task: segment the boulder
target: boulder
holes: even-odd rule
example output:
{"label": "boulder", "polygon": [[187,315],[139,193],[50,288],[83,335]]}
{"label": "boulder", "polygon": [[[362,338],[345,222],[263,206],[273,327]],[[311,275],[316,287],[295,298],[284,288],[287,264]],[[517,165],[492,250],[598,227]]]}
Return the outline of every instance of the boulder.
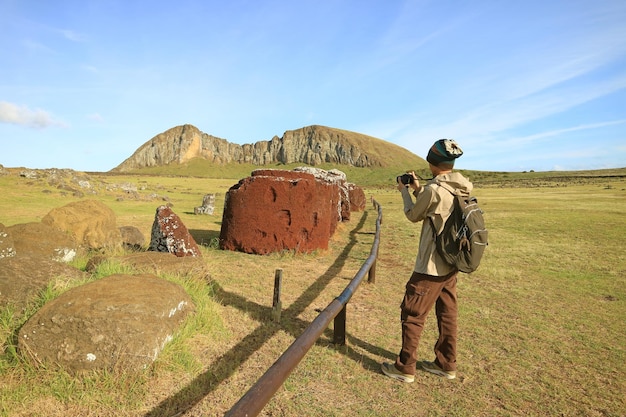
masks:
{"label": "boulder", "polygon": [[365,210],[366,204],[366,199],[364,191],[362,188],[352,183],[348,183],[347,186],[349,197],[350,211],[360,212]]}
{"label": "boulder", "polygon": [[80,244],[92,249],[97,249],[109,247],[115,247],[121,245],[121,237],[120,232],[116,225],[116,218],[114,212],[103,203],[96,200],[86,200],[71,203],[59,208],[52,209],[42,220],[42,223],[67,232]]}
{"label": "boulder", "polygon": [[145,236],[143,234],[137,227],[131,226],[123,226],[119,228],[123,247],[129,250],[141,250],[144,246],[146,242]]}
{"label": "boulder", "polygon": [[188,275],[207,280],[210,280],[210,275],[208,271],[207,266],[201,257],[194,257],[190,256],[178,257],[168,252],[157,252],[149,251],[147,252],[138,252],[109,258],[102,256],[95,256],[90,259],[86,267],[87,272],[93,272],[99,264],[109,259],[131,267],[135,271],[143,273],[179,275]]}
{"label": "boulder", "polygon": [[200,249],[194,239],[185,226],[179,216],[174,213],[170,207],[163,205],[157,208],[152,228],[150,245],[148,250],[159,252],[168,252],[180,257],[189,256],[194,256],[201,257]]}
{"label": "boulder", "polygon": [[17,256],[0,259],[0,307],[12,306],[15,312],[19,314],[33,301],[37,298],[53,279],[74,280],[80,280],[85,278],[86,274],[78,269],[63,263],[57,262],[48,257],[34,254],[22,254]]}
{"label": "boulder", "polygon": [[134,370],[146,368],[154,361],[167,343],[172,340],[178,328],[194,309],[192,300],[181,286],[152,275],[131,275],[115,274],[69,290],[46,304],[23,325],[18,334],[18,348],[25,358],[34,365],[58,365],[70,372],[93,370],[113,371],[130,369]]}
{"label": "boulder", "polygon": [[13,240],[8,231],[6,227],[0,222],[0,258],[12,257],[16,255],[16,252]]}
{"label": "boulder", "polygon": [[6,229],[13,242],[17,256],[25,255],[30,256],[41,256],[55,261],[68,262],[72,261],[76,255],[81,251],[80,246],[71,235],[48,224],[37,222],[30,222],[11,226]]}
{"label": "boulder", "polygon": [[242,180],[227,191],[220,235],[220,248],[230,250],[235,250],[253,254],[264,254],[286,250],[294,250],[298,252],[309,252],[319,249],[327,249],[329,240],[336,227],[338,220],[337,208],[339,197],[337,185],[329,182],[318,181],[311,173],[282,170],[254,170],[251,176]]}

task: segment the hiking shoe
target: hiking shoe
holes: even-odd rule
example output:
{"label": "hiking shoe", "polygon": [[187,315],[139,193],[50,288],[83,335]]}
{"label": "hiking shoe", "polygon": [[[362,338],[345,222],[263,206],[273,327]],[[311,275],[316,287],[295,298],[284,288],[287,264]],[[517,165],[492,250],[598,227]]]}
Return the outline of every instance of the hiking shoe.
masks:
{"label": "hiking shoe", "polygon": [[421,368],[426,371],[445,378],[450,380],[456,378],[456,371],[446,371],[441,368],[434,362],[424,361],[419,362]]}
{"label": "hiking shoe", "polygon": [[398,380],[402,382],[409,383],[414,382],[414,375],[406,374],[399,372],[393,363],[382,363],[381,368],[382,372],[387,376]]}

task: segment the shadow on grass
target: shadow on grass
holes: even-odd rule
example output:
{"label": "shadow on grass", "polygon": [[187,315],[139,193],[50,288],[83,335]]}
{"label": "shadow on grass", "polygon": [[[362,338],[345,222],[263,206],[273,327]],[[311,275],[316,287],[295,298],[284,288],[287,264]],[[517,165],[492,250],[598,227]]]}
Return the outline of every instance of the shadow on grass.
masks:
{"label": "shadow on grass", "polygon": [[[155,417],[179,415],[191,409],[233,374],[238,367],[280,330],[286,331],[296,339],[311,323],[297,318],[327,286],[343,267],[350,252],[357,242],[356,236],[367,220],[368,214],[366,210],[361,217],[359,222],[350,233],[350,241],[329,268],[314,282],[286,309],[281,313],[282,321],[278,323],[271,321],[271,308],[250,301],[239,295],[228,292],[219,285],[215,284],[215,297],[223,304],[244,311],[262,324],[227,352],[214,360],[210,367],[178,392],[163,401],[144,416]],[[342,347],[340,351],[350,358],[362,364],[365,369],[378,368],[378,363],[372,358],[366,357],[349,347]],[[357,338],[347,335],[351,343],[377,356],[396,357],[392,353],[374,346]],[[329,345],[334,334],[327,328],[323,335]],[[217,232],[207,232],[208,236]],[[319,338],[317,343],[323,343]],[[191,231],[196,233],[201,231]]]}
{"label": "shadow on grass", "polygon": [[218,231],[208,230],[190,229],[189,232],[197,244],[201,246],[217,246],[217,242],[219,241],[220,232]]}

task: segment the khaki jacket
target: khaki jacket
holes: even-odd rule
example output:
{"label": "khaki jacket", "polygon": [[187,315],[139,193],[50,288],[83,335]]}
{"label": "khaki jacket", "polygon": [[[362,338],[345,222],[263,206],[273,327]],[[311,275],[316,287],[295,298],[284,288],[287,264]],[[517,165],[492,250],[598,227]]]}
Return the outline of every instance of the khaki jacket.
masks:
{"label": "khaki jacket", "polygon": [[[473,190],[473,184],[459,173],[453,172],[446,174],[442,174],[430,180],[419,191],[412,193],[417,200],[414,201],[408,188],[401,190],[404,206],[404,212],[408,220],[415,222],[423,221],[417,257],[415,264],[414,271],[420,273],[435,276],[445,276],[455,269],[444,262],[438,254],[435,247],[435,235],[441,232],[444,224],[450,215],[454,204],[454,199],[451,193],[439,185],[439,183],[446,183],[451,187],[468,194]],[[436,226],[436,234],[433,230],[432,223]],[[429,218],[433,220],[431,224],[431,220],[424,221]]]}

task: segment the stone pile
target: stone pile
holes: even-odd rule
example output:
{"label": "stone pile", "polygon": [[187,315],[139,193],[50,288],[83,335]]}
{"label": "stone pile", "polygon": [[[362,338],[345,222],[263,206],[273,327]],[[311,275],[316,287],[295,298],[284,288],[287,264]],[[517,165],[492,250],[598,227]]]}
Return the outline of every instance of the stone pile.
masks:
{"label": "stone pile", "polygon": [[104,248],[114,249],[110,253],[117,253],[120,245],[133,250],[131,254],[116,257],[116,262],[130,266],[140,273],[135,275],[113,275],[70,289],[57,298],[48,302],[33,315],[27,318],[18,335],[18,351],[34,366],[60,366],[69,371],[142,369],[154,361],[166,343],[170,341],[185,317],[193,311],[193,304],[183,288],[155,275],[163,273],[174,274],[190,274],[204,280],[210,279],[204,263],[198,257],[199,249],[184,225],[169,207],[159,207],[155,219],[153,242],[163,242],[155,245],[160,252],[142,251],[145,239],[139,230],[132,226],[117,227],[114,213],[101,202],[86,199],[51,210],[41,221],[9,226],[0,225],[0,308],[9,308],[19,317],[29,312],[28,308],[45,288],[59,280],[65,283],[86,280],[88,274],[68,264],[77,254],[91,256],[85,269],[92,274],[99,264],[107,260],[101,253]]}

